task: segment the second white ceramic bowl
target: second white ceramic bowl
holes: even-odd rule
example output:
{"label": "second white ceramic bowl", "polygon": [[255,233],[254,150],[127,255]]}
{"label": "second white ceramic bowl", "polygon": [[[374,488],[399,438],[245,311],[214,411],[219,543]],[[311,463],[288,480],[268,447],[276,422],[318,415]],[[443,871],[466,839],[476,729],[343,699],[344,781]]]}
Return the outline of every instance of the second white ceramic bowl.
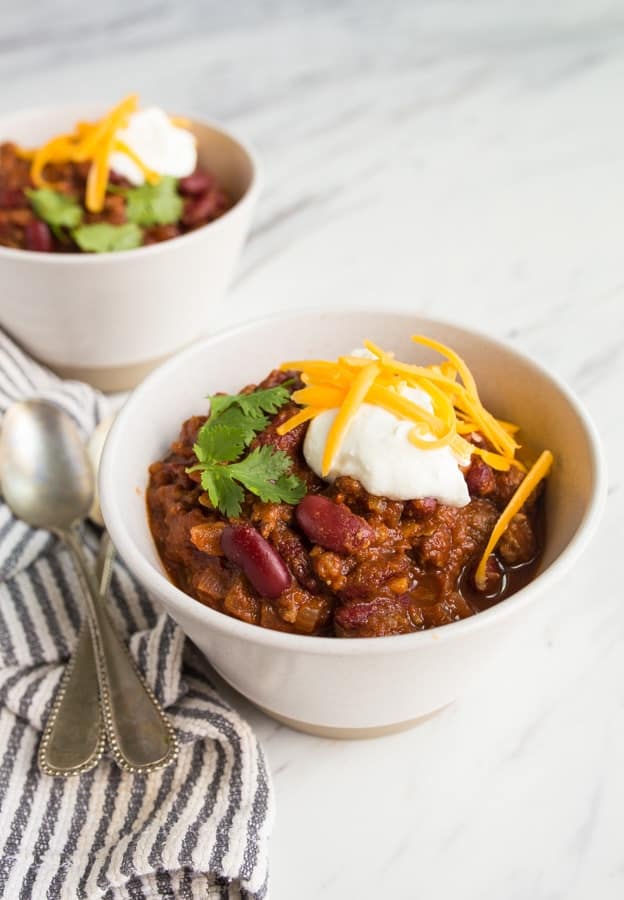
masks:
{"label": "second white ceramic bowl", "polygon": [[[546,602],[586,545],[596,525],[605,492],[604,475],[597,433],[577,400],[559,380],[510,347],[471,330],[416,316],[363,311],[344,314],[319,312],[265,320],[216,335],[178,355],[152,374],[133,394],[116,420],[104,450],[99,480],[104,517],[118,551],[139,580],[149,589],[230,684],[271,714],[301,729],[336,736],[363,736],[401,728],[447,705],[468,688],[472,679],[521,620],[532,614],[537,601]],[[164,455],[186,417],[206,412],[205,395],[218,391],[235,392],[247,383],[259,381],[285,358],[333,358],[370,338],[402,359],[432,361],[433,357],[415,347],[408,338],[417,331],[447,343],[464,356],[476,378],[485,404],[498,416],[520,423],[524,439],[536,449],[551,448],[556,460],[547,488],[547,536],[543,559],[536,579],[509,599],[472,618],[427,631],[393,637],[349,639],[298,636],[261,629],[212,610],[178,590],[167,578],[153,543],[146,516],[145,497],[148,464]]]}
{"label": "second white ceramic bowl", "polygon": [[[252,150],[231,134],[209,123],[193,121],[191,127],[197,138],[199,163],[214,173],[235,204],[223,217],[186,235],[151,246],[107,254],[75,254],[43,253],[0,247],[0,324],[31,354],[63,376],[87,381],[106,391],[119,391],[133,387],[158,363],[210,331],[210,316],[228,285],[250,225],[259,190],[259,164]],[[82,106],[63,106],[29,110],[0,118],[0,141],[13,141],[27,147],[38,145],[54,135],[71,129],[76,121],[95,119],[106,110]]]}

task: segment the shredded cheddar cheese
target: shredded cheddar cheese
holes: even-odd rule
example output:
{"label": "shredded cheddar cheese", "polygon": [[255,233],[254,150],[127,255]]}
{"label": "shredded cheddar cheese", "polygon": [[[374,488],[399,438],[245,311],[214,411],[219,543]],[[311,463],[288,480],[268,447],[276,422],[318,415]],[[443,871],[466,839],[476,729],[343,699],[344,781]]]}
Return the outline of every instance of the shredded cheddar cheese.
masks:
{"label": "shredded cheddar cheese", "polygon": [[553,457],[550,451],[544,450],[522,481],[498,520],[491,534],[475,573],[475,584],[479,590],[484,590],[486,585],[486,570],[488,558],[493,551],[515,515],[519,512],[532,492],[547,475],[552,465]]}
{"label": "shredded cheddar cheese", "polygon": [[[334,362],[320,359],[289,361],[280,366],[283,371],[298,371],[305,387],[293,393],[292,399],[303,408],[277,428],[280,436],[330,409],[338,410],[327,437],[322,460],[322,476],[327,475],[352,421],[362,403],[375,405],[414,425],[409,433],[410,443],[426,451],[449,446],[460,461],[469,460],[472,455],[480,456],[495,471],[507,471],[513,465],[527,473],[495,525],[476,571],[475,582],[480,591],[485,589],[487,560],[516,514],[542,479],[547,476],[553,461],[551,451],[545,450],[529,471],[516,455],[521,446],[516,439],[518,425],[495,418],[482,404],[474,377],[464,360],[446,345],[422,335],[415,335],[412,339],[415,343],[435,351],[443,357],[442,363],[427,366],[404,363],[372,342],[364,340],[364,345],[374,359],[346,354]],[[404,386],[415,387],[429,396],[432,412],[400,392]],[[473,434],[476,444],[465,438]]]}
{"label": "shredded cheddar cheese", "polygon": [[285,426],[282,426],[278,431],[280,435],[286,434],[305,422],[310,420],[320,413],[326,410],[322,408],[316,408],[312,406],[308,406],[303,408],[296,414],[289,419]]}
{"label": "shredded cheddar cheese", "polygon": [[74,162],[91,162],[87,178],[85,205],[90,212],[101,212],[104,206],[110,166],[109,161],[113,152],[120,151],[130,157],[143,173],[147,182],[154,184],[160,180],[160,176],[146,165],[134,151],[116,137],[118,131],[126,127],[130,117],[138,108],[138,95],[131,94],[119,103],[97,122],[79,122],[72,133],[57,136],[35,150],[19,149],[19,156],[31,160],[31,179],[36,187],[48,186],[42,175],[47,164]]}
{"label": "shredded cheddar cheese", "polygon": [[379,363],[372,362],[360,370],[355,376],[350,387],[347,392],[329,431],[323,457],[322,470],[322,475],[326,476],[330,470],[332,462],[343,440],[352,419],[366,397],[380,370]]}
{"label": "shredded cheddar cheese", "polygon": [[156,184],[160,179],[160,175],[145,165],[136,152],[125,143],[119,139],[115,139],[113,147],[113,150],[121,152],[128,156],[138,167],[144,175],[146,181],[151,184]]}
{"label": "shredded cheddar cheese", "polygon": [[[415,335],[414,342],[440,353],[445,358],[439,365],[423,366],[403,363],[371,341],[364,341],[364,345],[376,360],[375,376],[361,400],[380,406],[402,419],[414,422],[409,440],[422,449],[435,449],[449,445],[459,457],[468,457],[473,453],[480,455],[497,470],[505,471],[515,462],[515,453],[519,446],[514,437],[517,427],[507,422],[500,422],[482,406],[475,380],[464,360],[452,350],[439,342],[421,335]],[[295,402],[315,410],[308,415],[311,420],[322,410],[344,407],[353,383],[365,369],[370,372],[371,359],[350,355],[340,357],[336,362],[324,360],[297,360],[284,363],[281,369],[300,371],[305,387],[292,395]],[[430,397],[433,413],[403,396],[399,389],[404,385],[420,389]],[[481,433],[494,450],[479,448],[463,438],[474,432]],[[340,420],[348,424],[356,410],[349,407]],[[283,435],[296,426],[289,420],[281,425],[279,430]],[[331,467],[333,443],[328,440],[327,458]],[[423,434],[421,426],[426,426],[430,434]]]}

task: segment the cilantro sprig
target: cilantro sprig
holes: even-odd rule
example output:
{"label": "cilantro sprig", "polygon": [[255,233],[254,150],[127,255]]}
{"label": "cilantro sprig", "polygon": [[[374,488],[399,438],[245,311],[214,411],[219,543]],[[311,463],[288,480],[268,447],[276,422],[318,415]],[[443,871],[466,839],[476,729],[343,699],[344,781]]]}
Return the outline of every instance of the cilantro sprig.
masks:
{"label": "cilantro sprig", "polygon": [[26,189],[26,194],[36,215],[53,228],[76,228],[82,221],[83,211],[77,200],[73,197],[48,188]]}
{"label": "cilantro sprig", "polygon": [[130,223],[117,225],[101,222],[82,225],[72,231],[72,236],[82,251],[100,253],[128,250],[141,246],[143,239],[143,234],[141,230],[136,224]]}
{"label": "cilantro sprig", "polygon": [[59,240],[67,244],[72,238],[81,250],[92,253],[108,253],[136,248],[143,244],[143,229],[156,225],[166,225],[178,222],[183,212],[183,199],[178,192],[178,180],[169,176],[163,176],[157,184],[145,184],[135,188],[119,188],[114,185],[108,185],[108,192],[122,195],[125,200],[127,222],[122,224],[99,222],[83,224],[84,210],[76,198],[50,188],[28,189],[26,193],[35,214],[48,225]]}
{"label": "cilantro sprig", "polygon": [[170,176],[164,176],[155,184],[146,183],[138,187],[126,189],[122,192],[126,200],[126,214],[128,221],[144,227],[177,223],[183,212],[183,200],[177,190],[177,180]]}
{"label": "cilantro sprig", "polygon": [[268,415],[276,413],[290,398],[288,388],[283,384],[275,387],[257,390],[249,394],[210,396],[210,416],[199,431],[193,450],[198,461],[187,472],[200,471],[202,488],[208,493],[211,502],[224,516],[233,517],[240,515],[245,489],[267,502],[297,503],[305,494],[305,483],[291,472],[292,460],[286,453],[267,445],[257,447],[246,456],[240,458],[255,436],[266,428],[270,421]]}

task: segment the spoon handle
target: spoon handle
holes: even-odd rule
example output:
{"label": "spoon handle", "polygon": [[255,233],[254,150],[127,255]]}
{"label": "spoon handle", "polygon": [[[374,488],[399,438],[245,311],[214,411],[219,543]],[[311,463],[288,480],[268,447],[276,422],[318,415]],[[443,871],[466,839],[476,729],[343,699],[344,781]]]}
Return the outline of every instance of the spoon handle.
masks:
{"label": "spoon handle", "polygon": [[177,755],[179,748],[175,733],[156,698],[141,678],[128,651],[114,629],[103,604],[92,572],[86,560],[78,537],[74,530],[69,530],[62,535],[73,555],[84,590],[95,656],[97,674],[106,735],[110,749],[118,765],[127,771],[144,773],[156,770],[170,763]]}
{"label": "spoon handle", "polygon": [[40,769],[47,775],[66,777],[83,773],[93,768],[101,758],[105,747],[105,736],[100,711],[97,673],[90,630],[86,622],[81,627],[74,653],[62,679],[40,743],[38,759]]}
{"label": "spoon handle", "polygon": [[105,528],[102,533],[98,555],[96,561],[96,576],[99,586],[99,593],[101,597],[105,599],[107,597],[113,572],[113,566],[115,554],[115,548],[109,533]]}
{"label": "spoon handle", "polygon": [[[105,749],[105,732],[100,712],[99,691],[95,658],[90,629],[86,620],[82,625],[72,657],[62,679],[41,740],[38,759],[40,768],[46,775],[66,777],[88,771],[97,765]],[[114,553],[114,546],[108,532],[104,531],[96,564],[96,576],[101,597],[106,599],[112,573]]]}

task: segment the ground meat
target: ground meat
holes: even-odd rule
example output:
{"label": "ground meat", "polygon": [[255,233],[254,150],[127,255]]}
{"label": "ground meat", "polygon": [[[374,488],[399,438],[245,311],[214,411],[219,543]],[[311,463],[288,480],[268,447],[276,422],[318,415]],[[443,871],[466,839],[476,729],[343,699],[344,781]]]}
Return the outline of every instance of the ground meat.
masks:
{"label": "ground meat", "polygon": [[[151,466],[147,501],[151,527],[160,555],[173,581],[201,602],[227,614],[261,627],[302,634],[362,637],[402,634],[449,623],[469,616],[499,601],[531,579],[539,559],[541,543],[541,490],[534,491],[522,511],[513,518],[495,553],[488,561],[486,590],[480,594],[474,587],[473,573],[498,517],[524,477],[524,471],[514,466],[507,472],[496,472],[483,460],[475,455],[465,474],[472,500],[462,508],[448,507],[429,497],[403,502],[370,495],[357,480],[343,476],[330,485],[320,480],[308,467],[302,453],[306,424],[281,437],[276,428],[298,408],[288,403],[272,419],[268,427],[258,435],[252,446],[270,445],[290,455],[294,469],[306,482],[308,491],[345,506],[367,524],[366,545],[339,552],[312,543],[298,525],[293,505],[263,502],[247,493],[240,518],[229,523],[250,522],[278,553],[292,574],[292,583],[274,600],[258,595],[239,568],[223,558],[219,537],[227,521],[211,504],[198,482],[198,476],[184,471],[195,462],[192,446],[205,417],[193,417],[185,422],[167,457]],[[270,387],[289,379],[292,389],[301,385],[295,374],[273,371],[259,387]],[[480,446],[488,447],[482,436],[477,436]]]}
{"label": "ground meat", "polygon": [[232,579],[229,587],[223,599],[223,611],[234,617],[238,618],[251,624],[259,624],[260,604],[258,598],[255,596],[248,583],[242,574],[235,574]]}
{"label": "ground meat", "polygon": [[499,544],[498,551],[503,561],[509,565],[516,565],[529,562],[536,555],[536,538],[532,524],[525,512],[518,512],[511,520]]}
{"label": "ground meat", "polygon": [[[67,229],[51,229],[36,216],[26,192],[33,186],[30,174],[31,162],[20,157],[17,146],[9,142],[0,143],[0,245],[16,249],[68,253],[82,252]],[[219,186],[214,175],[199,168],[195,173],[179,181],[179,190],[185,199],[180,221],[171,224],[150,226],[144,229],[143,244],[148,245],[172,239],[207,224],[223,215],[232,205],[231,199]],[[103,210],[97,213],[89,212],[84,205],[87,176],[91,165],[89,161],[80,163],[49,164],[45,166],[42,174],[45,182],[55,190],[77,200],[83,207],[83,220],[85,224],[104,223],[119,225],[126,223],[126,198],[116,190],[131,188],[132,184],[112,171],[109,177],[109,187],[115,187],[115,192],[106,193]],[[193,187],[193,180],[206,186],[199,192],[187,190],[187,186]]]}
{"label": "ground meat", "polygon": [[211,556],[222,556],[223,554],[221,547],[221,537],[225,526],[224,522],[203,522],[191,528],[190,535],[191,542],[198,550]]}

